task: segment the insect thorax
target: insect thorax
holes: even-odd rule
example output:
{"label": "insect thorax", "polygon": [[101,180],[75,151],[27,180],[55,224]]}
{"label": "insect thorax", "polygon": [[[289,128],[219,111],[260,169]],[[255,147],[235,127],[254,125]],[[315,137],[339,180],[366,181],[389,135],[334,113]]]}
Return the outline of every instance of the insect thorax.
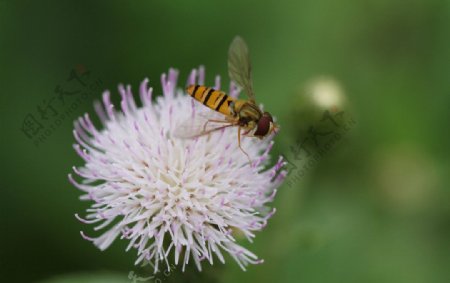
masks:
{"label": "insect thorax", "polygon": [[254,128],[259,120],[261,118],[262,114],[258,107],[252,103],[247,102],[249,101],[240,100],[235,101],[235,105],[234,109],[239,119],[239,123],[243,126],[251,128]]}

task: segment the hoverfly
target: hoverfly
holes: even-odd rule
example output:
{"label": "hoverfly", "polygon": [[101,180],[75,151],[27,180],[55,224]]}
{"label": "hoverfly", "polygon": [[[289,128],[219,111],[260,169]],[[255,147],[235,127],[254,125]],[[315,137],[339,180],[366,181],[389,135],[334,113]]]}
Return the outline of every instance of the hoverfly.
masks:
{"label": "hoverfly", "polygon": [[[248,48],[244,40],[240,37],[236,35],[230,46],[228,54],[228,70],[230,78],[233,81],[247,94],[249,100],[237,99],[229,96],[225,92],[201,85],[189,85],[186,90],[190,96],[211,109],[216,111],[224,115],[224,120],[218,120],[208,119],[203,128],[203,132],[195,136],[199,136],[228,127],[238,126],[238,144],[241,150],[248,156],[241,146],[241,130],[244,130],[243,135],[257,137],[261,139],[276,131],[278,127],[274,122],[270,113],[262,111],[256,103],[253,89],[251,67]],[[206,124],[210,122],[226,124],[210,130],[206,130]]]}

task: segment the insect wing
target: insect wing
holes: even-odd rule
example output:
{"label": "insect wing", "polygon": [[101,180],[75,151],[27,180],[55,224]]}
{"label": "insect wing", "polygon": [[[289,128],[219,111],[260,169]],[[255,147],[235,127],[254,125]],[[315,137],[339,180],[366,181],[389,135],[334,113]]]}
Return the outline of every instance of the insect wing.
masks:
{"label": "insect wing", "polygon": [[[211,115],[207,115],[203,113],[197,113],[194,119],[189,119],[184,121],[176,127],[173,133],[175,137],[183,139],[190,139],[206,135],[213,132],[223,129],[228,127],[235,126],[235,124],[228,122],[219,123],[215,122],[208,122],[208,118],[211,118]],[[214,119],[216,116],[223,118],[223,116],[213,115]]]}
{"label": "insect wing", "polygon": [[251,66],[247,44],[245,42],[240,36],[236,36],[232,42],[229,49],[228,56],[228,70],[231,80],[235,82],[238,86],[245,90],[250,100],[254,102],[255,100],[255,96],[253,90],[251,74]]}

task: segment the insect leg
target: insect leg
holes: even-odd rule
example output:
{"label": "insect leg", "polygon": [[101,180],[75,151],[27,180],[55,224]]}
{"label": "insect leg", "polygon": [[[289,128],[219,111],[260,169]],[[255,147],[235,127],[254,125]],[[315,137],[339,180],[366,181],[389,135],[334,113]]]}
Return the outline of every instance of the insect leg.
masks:
{"label": "insect leg", "polygon": [[250,158],[250,157],[241,146],[241,126],[239,126],[238,129],[238,145],[242,152],[246,155],[249,160],[250,164],[252,164],[252,162]]}
{"label": "insect leg", "polygon": [[237,125],[231,123],[229,124],[215,128],[201,132],[201,133],[190,136],[190,138],[195,138],[203,136],[211,133],[217,131],[230,127],[235,126]]}
{"label": "insect leg", "polygon": [[203,127],[203,131],[206,131],[207,126],[209,122],[218,123],[230,123],[230,121],[226,120],[220,120],[212,119],[208,119],[205,123]]}

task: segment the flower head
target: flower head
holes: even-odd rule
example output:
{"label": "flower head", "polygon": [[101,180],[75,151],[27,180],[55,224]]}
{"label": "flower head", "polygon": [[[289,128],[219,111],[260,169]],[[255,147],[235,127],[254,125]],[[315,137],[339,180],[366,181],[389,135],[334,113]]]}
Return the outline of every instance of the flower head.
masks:
{"label": "flower head", "polygon": [[[144,80],[140,87],[141,108],[137,106],[129,86],[119,86],[121,101],[121,112],[111,104],[109,92],[104,92],[102,103],[97,102],[94,107],[103,125],[102,131],[96,128],[87,114],[75,121],[74,135],[77,142],[73,147],[86,163],[80,168],[72,168],[82,181],[78,182],[69,174],[69,180],[84,193],[80,199],[94,201],[84,218],[76,216],[82,223],[98,225],[93,230],[104,230],[103,234],[94,238],[81,233],[85,239],[93,242],[100,249],[105,251],[117,237],[129,240],[128,250],[134,247],[138,255],[136,264],[149,261],[157,272],[160,262],[180,264],[184,267],[191,258],[201,271],[201,261],[207,260],[212,264],[214,255],[224,263],[223,251],[227,253],[245,270],[245,265],[263,262],[257,256],[237,243],[235,237],[237,231],[251,241],[255,231],[261,230],[275,211],[266,206],[274,197],[277,189],[287,173],[282,170],[284,162],[280,157],[273,167],[266,169],[273,141],[242,137],[242,145],[253,161],[251,165],[238,146],[236,129],[229,128],[192,139],[179,138],[175,132],[189,121],[200,119],[200,112],[213,116],[217,115],[185,94],[183,90],[177,88],[177,72],[171,69],[168,75],[161,75],[163,94],[152,103],[152,88],[148,88],[148,79]],[[191,72],[187,84],[204,84],[204,72],[202,68]],[[229,94],[236,96],[239,91],[232,84]],[[216,88],[220,88],[220,78],[216,77]]]}

